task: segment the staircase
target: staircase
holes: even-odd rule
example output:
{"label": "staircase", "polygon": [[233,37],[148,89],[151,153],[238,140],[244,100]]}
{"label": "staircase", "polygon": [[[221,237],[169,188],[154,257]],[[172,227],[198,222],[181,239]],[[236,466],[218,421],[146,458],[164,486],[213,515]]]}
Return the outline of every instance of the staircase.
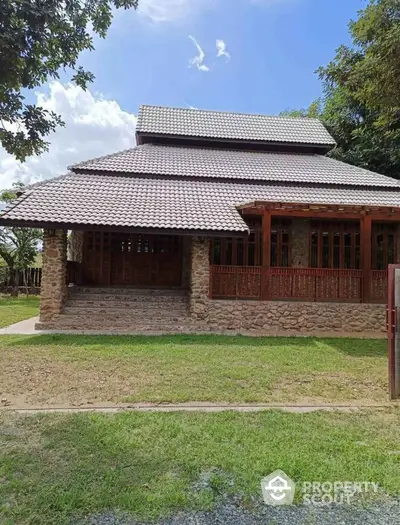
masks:
{"label": "staircase", "polygon": [[107,288],[89,287],[74,287],[69,290],[69,295],[62,313],[56,316],[50,321],[37,323],[36,329],[48,330],[89,331],[119,333],[155,333],[176,333],[190,331],[189,302],[187,291],[178,289]]}

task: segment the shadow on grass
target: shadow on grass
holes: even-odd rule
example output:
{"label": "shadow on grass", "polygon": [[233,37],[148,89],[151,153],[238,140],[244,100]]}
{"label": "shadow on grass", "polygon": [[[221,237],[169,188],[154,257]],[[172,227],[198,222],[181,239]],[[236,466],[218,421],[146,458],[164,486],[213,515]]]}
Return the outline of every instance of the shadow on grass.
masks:
{"label": "shadow on grass", "polygon": [[265,337],[210,335],[178,335],[156,336],[102,335],[88,335],[42,334],[44,335],[20,336],[8,336],[0,337],[0,346],[14,347],[35,346],[69,346],[86,347],[107,346],[135,348],[152,346],[156,347],[172,345],[178,345],[183,347],[198,346],[223,347],[264,347],[267,351],[268,347],[293,347],[293,352],[298,348],[313,347],[317,353],[326,351],[321,345],[330,347],[334,350],[352,357],[378,357],[386,358],[386,340],[382,339],[325,338],[309,337]]}

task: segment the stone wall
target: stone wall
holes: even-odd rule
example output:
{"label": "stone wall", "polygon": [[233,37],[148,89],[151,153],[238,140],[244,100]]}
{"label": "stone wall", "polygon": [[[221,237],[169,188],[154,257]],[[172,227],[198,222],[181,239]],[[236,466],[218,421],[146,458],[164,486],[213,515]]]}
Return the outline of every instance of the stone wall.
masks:
{"label": "stone wall", "polygon": [[55,315],[61,312],[67,296],[66,275],[67,247],[67,232],[64,230],[44,230],[43,239],[43,261],[40,306],[40,321],[48,321]]}
{"label": "stone wall", "polygon": [[83,254],[84,231],[72,230],[68,238],[68,260],[77,262],[82,264]]}
{"label": "stone wall", "polygon": [[291,267],[309,267],[309,253],[310,231],[310,224],[309,219],[295,218],[292,221],[290,236],[291,234]]}
{"label": "stone wall", "polygon": [[324,334],[331,333],[342,335],[355,333],[369,335],[384,333],[386,329],[386,309],[385,305],[342,303],[321,303],[286,301],[211,300],[208,296],[209,282],[209,262],[208,243],[205,239],[195,238],[192,245],[190,314],[193,321],[197,323],[199,329],[208,330],[215,332],[233,331],[237,333],[253,333],[261,335],[284,334]]}
{"label": "stone wall", "polygon": [[242,301],[210,300],[204,306],[203,319],[212,331],[234,330],[240,333],[253,332],[263,334],[293,334],[297,333],[306,334],[316,334],[331,333],[344,334],[363,333],[367,335],[382,333],[386,332],[386,309],[385,305],[365,304],[333,303],[312,303],[281,301]]}

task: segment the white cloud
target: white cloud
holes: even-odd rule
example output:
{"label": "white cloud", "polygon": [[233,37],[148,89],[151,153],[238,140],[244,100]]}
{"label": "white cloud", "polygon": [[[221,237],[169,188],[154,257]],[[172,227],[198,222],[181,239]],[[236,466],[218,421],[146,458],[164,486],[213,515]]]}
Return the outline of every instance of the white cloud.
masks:
{"label": "white cloud", "polygon": [[47,138],[50,143],[49,151],[38,157],[30,157],[22,164],[0,147],[0,188],[9,188],[13,182],[20,180],[27,184],[50,178],[66,172],[67,166],[79,161],[107,154],[135,146],[135,130],[136,118],[133,114],[123,111],[115,100],[107,100],[101,95],[93,95],[89,90],[85,91],[78,87],[71,84],[63,85],[59,82],[52,82],[49,87],[49,95],[40,92],[36,94],[38,104],[61,115],[66,125],[65,128],[59,128]]}
{"label": "white cloud", "polygon": [[217,39],[216,42],[217,53],[217,57],[226,57],[226,58],[228,62],[231,58],[231,56],[229,52],[227,52],[225,43],[223,40]]}
{"label": "white cloud", "polygon": [[190,67],[195,66],[201,71],[206,72],[210,71],[210,68],[205,64],[204,63],[205,58],[205,54],[204,52],[196,40],[193,36],[189,35],[189,39],[193,42],[196,47],[198,51],[198,55],[191,59],[190,59],[189,63]]}
{"label": "white cloud", "polygon": [[[155,23],[172,22],[177,22],[186,20],[189,16],[193,16],[206,9],[211,8],[215,8],[218,4],[220,0],[139,0],[138,12],[141,17]],[[269,7],[275,5],[279,5],[290,4],[299,0],[246,0],[251,4]]]}
{"label": "white cloud", "polygon": [[214,3],[215,3],[215,0],[140,0],[138,11],[140,15],[156,23],[184,20],[188,15],[192,15]]}

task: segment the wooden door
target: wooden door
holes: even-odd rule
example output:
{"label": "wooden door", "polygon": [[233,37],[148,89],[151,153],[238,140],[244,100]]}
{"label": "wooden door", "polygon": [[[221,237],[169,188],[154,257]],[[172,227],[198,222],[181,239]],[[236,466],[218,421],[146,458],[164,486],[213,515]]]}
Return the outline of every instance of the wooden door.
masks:
{"label": "wooden door", "polygon": [[88,232],[85,241],[84,259],[83,263],[87,284],[123,286],[150,286],[171,287],[182,286],[182,237],[155,235]]}

